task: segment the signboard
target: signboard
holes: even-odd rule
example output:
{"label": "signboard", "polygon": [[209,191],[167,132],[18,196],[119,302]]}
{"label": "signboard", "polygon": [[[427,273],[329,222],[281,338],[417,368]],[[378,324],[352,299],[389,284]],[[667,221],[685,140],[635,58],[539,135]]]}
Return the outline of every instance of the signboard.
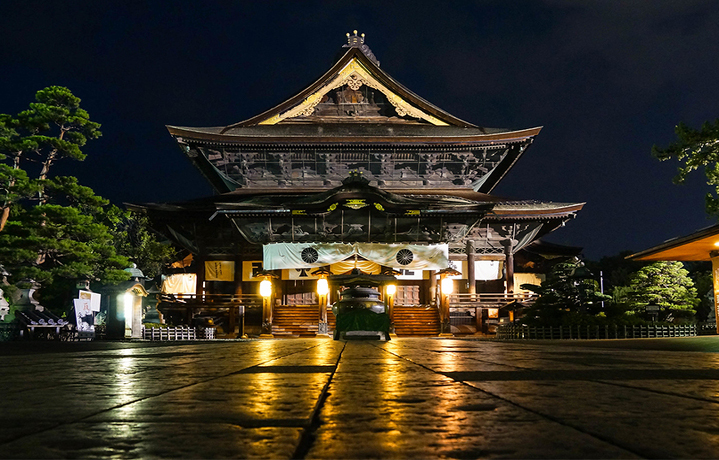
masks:
{"label": "signboard", "polygon": [[397,275],[396,278],[399,280],[420,280],[424,279],[424,270],[409,270],[403,269],[401,270],[397,270],[401,272],[401,275]]}
{"label": "signboard", "polygon": [[221,261],[217,260],[215,261],[205,261],[205,281],[234,281],[235,261]]}
{"label": "signboard", "polygon": [[257,274],[263,270],[263,263],[260,259],[260,261],[242,261],[242,281],[261,281],[261,279],[257,278]]}

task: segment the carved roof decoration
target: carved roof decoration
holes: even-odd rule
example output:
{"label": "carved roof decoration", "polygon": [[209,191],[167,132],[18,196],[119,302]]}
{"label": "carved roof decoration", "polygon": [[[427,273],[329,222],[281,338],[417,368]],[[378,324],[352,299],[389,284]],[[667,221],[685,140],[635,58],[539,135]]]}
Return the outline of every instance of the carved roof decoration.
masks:
{"label": "carved roof decoration", "polygon": [[[356,92],[365,85],[381,93],[395,109],[397,116],[414,118],[437,126],[477,127],[472,124],[455,117],[416,95],[379,68],[377,60],[364,42],[360,46],[351,45],[337,63],[306,89],[275,107],[245,121],[225,127],[221,133],[227,133],[234,128],[261,125],[274,125],[283,121],[305,117],[313,114],[315,107],[320,104],[330,91],[346,86],[350,92]],[[360,117],[349,117],[356,121]],[[338,121],[348,117],[338,117]],[[323,122],[330,122],[326,118]]]}

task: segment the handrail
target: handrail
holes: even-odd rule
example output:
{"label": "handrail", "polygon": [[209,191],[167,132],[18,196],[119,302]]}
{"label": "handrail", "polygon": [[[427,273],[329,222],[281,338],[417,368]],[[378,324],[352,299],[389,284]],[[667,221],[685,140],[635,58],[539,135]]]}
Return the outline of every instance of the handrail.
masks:
{"label": "handrail", "polygon": [[198,295],[194,294],[160,294],[159,297],[161,301],[169,303],[204,304],[252,304],[260,304],[263,298],[258,294],[242,294],[202,294]]}
{"label": "handrail", "polygon": [[477,293],[473,294],[467,293],[457,293],[448,295],[450,306],[459,305],[464,305],[477,306],[483,304],[494,304],[505,305],[513,302],[528,303],[533,303],[537,296],[532,293]]}

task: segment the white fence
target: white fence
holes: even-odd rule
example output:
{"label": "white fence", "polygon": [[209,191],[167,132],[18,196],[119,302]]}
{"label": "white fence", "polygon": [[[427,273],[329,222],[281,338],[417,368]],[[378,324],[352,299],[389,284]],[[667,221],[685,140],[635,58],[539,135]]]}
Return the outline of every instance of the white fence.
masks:
{"label": "white fence", "polygon": [[142,336],[145,340],[156,341],[161,341],[165,340],[170,341],[188,340],[209,339],[215,339],[215,328],[202,328],[198,334],[197,328],[191,327],[177,326],[179,327],[170,327],[162,328],[156,327],[146,328],[142,327]]}
{"label": "white fence", "polygon": [[496,338],[508,340],[521,339],[544,339],[548,340],[567,339],[616,339],[639,338],[684,337],[697,335],[697,325],[688,325],[666,326],[656,325],[628,326],[609,325],[599,326],[544,326],[532,327],[524,325],[509,324],[498,328]]}

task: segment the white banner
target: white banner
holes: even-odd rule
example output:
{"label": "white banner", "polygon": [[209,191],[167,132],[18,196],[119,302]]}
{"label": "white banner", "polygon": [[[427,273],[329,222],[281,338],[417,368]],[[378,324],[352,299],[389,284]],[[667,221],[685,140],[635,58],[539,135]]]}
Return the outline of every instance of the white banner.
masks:
{"label": "white banner", "polygon": [[80,299],[90,299],[90,309],[94,312],[99,312],[101,304],[101,294],[88,291],[80,290],[78,297]]}
{"label": "white banner", "polygon": [[94,318],[94,313],[91,308],[91,302],[90,298],[73,299],[76,318],[76,327],[78,331],[95,331]]}
{"label": "white banner", "polygon": [[354,255],[358,255],[372,262],[397,269],[416,270],[438,270],[448,267],[448,244],[423,245],[409,244],[356,243],[352,244],[338,243],[274,243],[263,246],[263,266],[268,270],[322,267],[345,260]]}

